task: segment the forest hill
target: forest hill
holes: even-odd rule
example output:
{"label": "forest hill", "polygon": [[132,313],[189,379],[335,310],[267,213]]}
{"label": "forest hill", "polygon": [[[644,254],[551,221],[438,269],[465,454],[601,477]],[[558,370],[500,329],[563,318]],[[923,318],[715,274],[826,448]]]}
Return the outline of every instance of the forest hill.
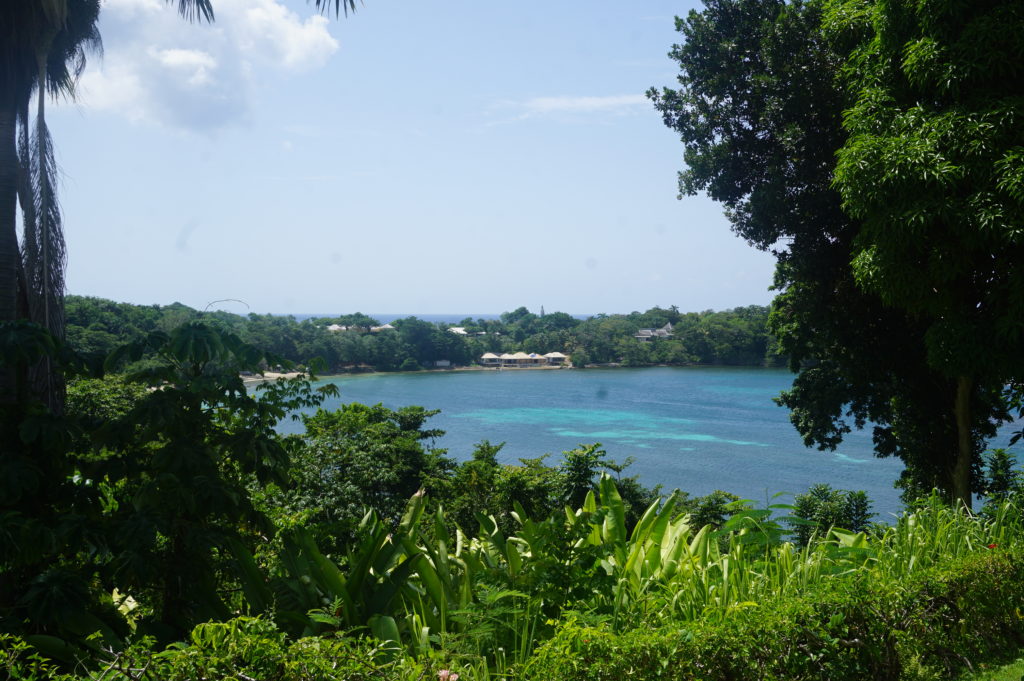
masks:
{"label": "forest hill", "polygon": [[[388,329],[377,320],[360,313],[297,320],[293,317],[265,314],[238,315],[221,311],[202,312],[181,304],[141,306],[91,297],[67,296],[67,340],[74,349],[85,354],[105,354],[125,343],[140,339],[154,331],[166,331],[188,321],[201,319],[214,322],[265,352],[301,364],[317,357],[323,361],[320,372],[339,372],[358,367],[380,371],[417,370],[445,360],[458,367],[476,363],[485,353],[565,353],[574,366],[615,363],[626,366],[694,365],[778,366],[786,361],[776,354],[768,323],[769,309],[762,306],[745,306],[723,311],[681,312],[675,306],[625,314],[598,315],[582,320],[561,311],[535,315],[523,307],[502,314],[499,319],[464,319],[456,324],[432,323],[412,317],[391,321]],[[640,339],[641,330],[666,328],[672,328],[671,336]],[[466,333],[450,332],[457,327]]]}

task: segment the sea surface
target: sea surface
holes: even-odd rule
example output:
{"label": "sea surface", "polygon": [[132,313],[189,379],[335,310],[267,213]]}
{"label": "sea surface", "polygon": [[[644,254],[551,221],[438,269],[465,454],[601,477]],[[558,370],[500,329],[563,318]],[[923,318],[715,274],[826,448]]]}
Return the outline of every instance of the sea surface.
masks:
{"label": "sea surface", "polygon": [[[475,319],[496,320],[501,318],[501,314],[491,313],[429,313],[425,314],[407,313],[376,313],[370,312],[366,315],[384,324],[411,317],[416,317],[421,320],[433,323],[440,323],[455,324],[467,318]],[[336,317],[343,313],[333,312],[331,313],[273,313],[277,316],[290,316],[300,322],[311,318],[325,318]],[[589,314],[572,314],[575,318],[584,320],[594,315]]]}
{"label": "sea surface", "polygon": [[[558,463],[562,452],[583,443],[600,442],[613,460],[635,459],[624,475],[637,475],[646,486],[661,484],[666,492],[676,488],[699,496],[721,488],[764,506],[773,495],[784,493],[770,503],[791,503],[792,495],[818,483],[868,492],[880,521],[888,521],[901,509],[894,483],[903,467],[899,460],[874,458],[869,431],[853,431],[834,453],[806,448],[788,418],[788,411],[771,400],[792,383],[792,374],[781,369],[703,367],[657,368],[626,369],[465,371],[359,375],[328,378],[340,388],[340,397],[327,401],[326,409],[348,402],[381,403],[392,409],[411,404],[442,410],[427,425],[447,431],[435,444],[460,461],[470,458],[475,442],[505,443],[498,457],[503,464],[551,453],[550,463]],[[301,432],[301,424],[286,420],[280,429],[287,432]],[[1009,431],[992,446],[1006,446]]]}

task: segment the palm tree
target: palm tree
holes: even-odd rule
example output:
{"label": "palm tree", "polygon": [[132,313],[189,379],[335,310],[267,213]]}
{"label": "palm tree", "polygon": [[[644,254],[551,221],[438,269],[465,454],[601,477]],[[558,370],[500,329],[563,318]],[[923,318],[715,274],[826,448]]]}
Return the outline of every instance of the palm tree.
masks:
{"label": "palm tree", "polygon": [[[17,148],[19,124],[27,119],[28,104],[39,72],[37,34],[44,10],[43,4],[20,0],[4,4],[0,12],[0,323],[28,317],[27,292],[16,230],[16,215],[19,185],[25,183],[25,174],[19,163]],[[0,401],[10,402],[15,400],[21,384],[16,378],[13,368],[4,366],[0,375]]]}
{"label": "palm tree", "polygon": [[[52,144],[45,120],[46,95],[73,97],[75,85],[84,68],[86,53],[100,51],[98,24],[100,0],[10,0],[0,8],[0,202],[0,323],[26,319],[36,322],[60,339],[64,332],[63,303],[66,254],[59,209],[54,190],[56,169]],[[62,382],[47,359],[32,370],[32,392],[58,411],[61,407]],[[178,7],[185,18],[214,19],[210,0],[179,0]],[[0,374],[0,402],[18,399],[17,378],[9,367]],[[24,233],[19,250],[16,213],[19,201],[22,209]],[[32,94],[37,95],[36,117],[33,126],[29,113]]]}
{"label": "palm tree", "polygon": [[[76,83],[84,68],[86,53],[101,49],[98,21],[101,0],[4,0],[0,9],[0,323],[26,318],[41,325],[58,338],[64,337],[63,303],[66,254],[59,209],[54,190],[55,166],[52,143],[45,122],[45,96],[73,96]],[[61,389],[53,368],[46,364],[37,373],[34,392],[59,411]],[[176,5],[182,16],[189,21],[215,19],[211,0],[165,0]],[[318,11],[338,15],[356,11],[356,0],[314,0]],[[15,399],[14,375],[7,369],[0,368],[0,402]],[[19,199],[23,212],[24,236],[19,250],[16,215]],[[29,111],[32,94],[37,93],[37,111],[34,127],[30,125]]]}
{"label": "palm tree", "polygon": [[[18,194],[23,213],[22,266],[21,284],[29,318],[58,338],[64,335],[63,295],[66,254],[59,209],[54,192],[56,169],[51,140],[45,121],[46,95],[73,94],[75,84],[85,65],[86,51],[100,51],[100,41],[97,27],[100,5],[99,0],[41,0],[33,16],[34,24],[25,29],[33,41],[36,72],[34,81],[37,98],[37,112],[34,127],[29,124],[29,101],[24,100],[18,116],[19,131],[18,148]],[[46,356],[39,365],[30,369],[33,394],[42,398],[52,410],[59,411],[63,402],[63,385],[61,373],[54,370],[51,359]]]}

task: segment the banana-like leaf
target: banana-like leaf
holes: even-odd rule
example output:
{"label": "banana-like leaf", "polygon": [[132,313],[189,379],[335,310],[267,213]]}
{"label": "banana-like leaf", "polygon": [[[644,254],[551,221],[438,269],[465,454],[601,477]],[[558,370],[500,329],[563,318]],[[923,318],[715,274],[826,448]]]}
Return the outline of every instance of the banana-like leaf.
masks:
{"label": "banana-like leaf", "polygon": [[512,541],[506,541],[506,557],[508,562],[509,576],[514,581],[522,571],[523,565],[523,559],[516,547],[516,543]]}
{"label": "banana-like leaf", "polygon": [[237,538],[231,537],[228,541],[228,548],[236,564],[241,585],[250,609],[250,614],[262,614],[269,611],[273,603],[273,594],[263,574],[259,569],[252,555]]}
{"label": "banana-like leaf", "polygon": [[387,539],[388,532],[386,526],[379,522],[373,513],[369,512],[362,522],[360,527],[367,531],[356,547],[355,554],[349,561],[349,574],[348,581],[350,593],[357,593],[362,590],[372,568],[378,561],[380,552]]}
{"label": "banana-like leaf", "polygon": [[444,624],[447,620],[448,600],[445,587],[440,579],[434,566],[425,556],[421,555],[416,560],[408,562],[414,564],[415,571],[433,607],[438,614],[439,621],[437,625],[438,629],[443,631]]}
{"label": "banana-like leaf", "polygon": [[345,577],[337,566],[322,554],[310,534],[303,528],[296,528],[292,530],[293,538],[307,560],[311,577],[329,597],[340,599],[342,603],[343,613],[343,618],[348,625],[353,626],[361,624],[350,589]]}
{"label": "banana-like leaf", "polygon": [[625,553],[626,532],[625,521],[625,506],[613,479],[605,473],[601,477],[600,484],[601,506],[609,512],[605,515],[602,530],[605,540],[615,546],[616,558],[620,560],[620,565],[624,565],[626,560]]}
{"label": "banana-like leaf", "polygon": [[409,580],[415,569],[415,564],[422,561],[424,555],[420,554],[409,560],[403,561],[387,574],[380,576],[381,581],[370,591],[352,595],[354,600],[361,595],[364,606],[364,613],[375,614],[397,612],[398,608],[394,606],[395,599],[401,592],[414,590]]}
{"label": "banana-like leaf", "polygon": [[69,643],[63,639],[54,636],[46,635],[27,635],[24,640],[46,657],[70,664],[77,662],[77,658],[81,655],[82,651]]}
{"label": "banana-like leaf", "polygon": [[398,626],[395,619],[389,616],[383,615],[374,615],[369,620],[368,624],[373,635],[381,641],[392,643],[397,649],[401,644]]}

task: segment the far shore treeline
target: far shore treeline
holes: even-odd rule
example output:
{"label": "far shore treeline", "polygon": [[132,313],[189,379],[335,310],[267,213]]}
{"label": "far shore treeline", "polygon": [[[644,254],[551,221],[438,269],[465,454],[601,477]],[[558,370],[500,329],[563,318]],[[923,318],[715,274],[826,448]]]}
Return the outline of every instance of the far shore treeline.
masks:
{"label": "far shore treeline", "polygon": [[[576,368],[592,364],[620,364],[625,366],[688,365],[785,366],[785,358],[775,354],[775,343],[767,327],[769,308],[754,305],[722,311],[681,312],[675,306],[625,314],[601,314],[582,320],[563,312],[534,314],[523,306],[496,319],[464,319],[457,324],[433,323],[412,317],[396,320],[382,330],[380,321],[360,313],[297,320],[291,316],[252,314],[243,316],[222,311],[201,312],[179,303],[147,306],[73,295],[66,298],[67,338],[72,348],[83,354],[106,355],[122,344],[140,340],[153,331],[168,331],[185,322],[201,319],[217,323],[263,351],[299,364],[317,360],[322,372],[417,370],[447,363],[456,366],[472,366],[486,352],[565,353]],[[637,339],[640,329],[661,329],[671,324],[671,336]]]}

